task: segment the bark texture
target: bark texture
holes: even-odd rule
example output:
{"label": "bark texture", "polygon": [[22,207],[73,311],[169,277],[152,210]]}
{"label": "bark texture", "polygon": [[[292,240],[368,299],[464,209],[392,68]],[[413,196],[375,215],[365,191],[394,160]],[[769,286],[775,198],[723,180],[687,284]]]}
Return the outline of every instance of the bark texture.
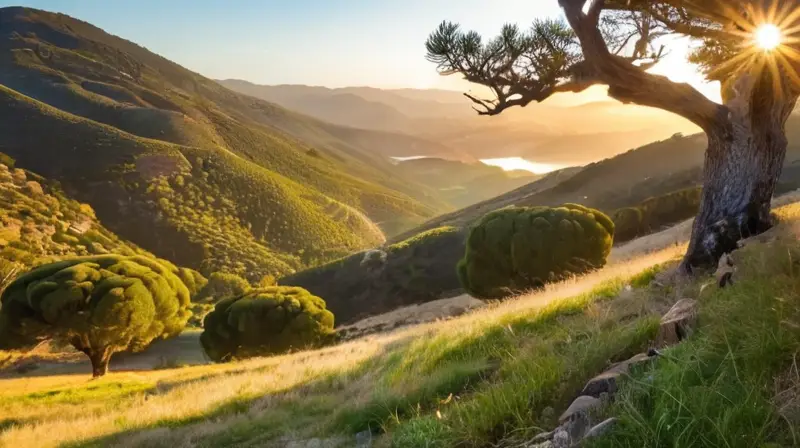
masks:
{"label": "bark texture", "polygon": [[797,100],[797,95],[788,89],[777,88],[774,76],[761,71],[757,76],[751,73],[743,74],[731,81],[724,91],[725,113],[706,128],[708,146],[705,157],[703,192],[700,209],[694,223],[690,244],[682,264],[682,271],[690,273],[699,268],[714,267],[721,256],[736,249],[738,240],[762,233],[773,225],[771,214],[771,200],[783,166],[788,142],[785,135],[785,123]]}

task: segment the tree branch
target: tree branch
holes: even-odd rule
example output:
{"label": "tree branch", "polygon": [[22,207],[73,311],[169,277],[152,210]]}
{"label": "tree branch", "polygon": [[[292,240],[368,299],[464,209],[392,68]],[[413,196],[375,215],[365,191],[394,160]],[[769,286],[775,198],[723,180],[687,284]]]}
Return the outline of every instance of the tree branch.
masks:
{"label": "tree branch", "polygon": [[[591,66],[596,77],[604,84],[609,85],[609,96],[625,103],[630,103],[659,108],[682,116],[706,130],[715,123],[723,112],[722,106],[714,103],[688,84],[671,82],[667,77],[647,73],[640,67],[635,65],[625,58],[611,54],[595,21],[582,11],[582,0],[559,0],[568,21],[580,42],[586,63]],[[604,3],[596,1],[593,6]]]}

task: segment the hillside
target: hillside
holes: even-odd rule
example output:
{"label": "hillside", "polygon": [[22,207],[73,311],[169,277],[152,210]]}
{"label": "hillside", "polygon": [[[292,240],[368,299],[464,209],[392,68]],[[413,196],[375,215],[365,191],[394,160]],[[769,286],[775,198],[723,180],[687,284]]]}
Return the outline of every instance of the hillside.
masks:
{"label": "hillside", "polygon": [[[0,444],[15,447],[100,446],[161,447],[187,446],[208,447],[236,446],[445,448],[462,446],[536,447],[534,437],[560,426],[560,416],[578,396],[614,397],[587,412],[590,423],[581,432],[612,416],[617,424],[582,446],[621,447],[784,447],[795,446],[793,435],[798,432],[796,354],[800,348],[797,297],[800,292],[797,233],[800,207],[796,204],[776,210],[782,224],[766,235],[751,240],[736,254],[735,285],[720,290],[710,275],[682,282],[664,282],[686,244],[686,232],[674,239],[643,238],[625,258],[612,253],[612,263],[600,272],[446,320],[410,326],[321,349],[223,364],[205,365],[190,336],[157,346],[141,355],[165,360],[155,368],[133,358],[100,380],[86,381],[87,365],[63,353],[60,359],[36,359],[38,376],[21,370],[0,378],[0,414],[8,416],[0,427]],[[663,336],[675,322],[663,318],[677,301],[691,298],[692,320],[681,318],[682,335],[665,343]]]}
{"label": "hillside", "polygon": [[380,89],[365,87],[330,88],[298,85],[263,86],[244,81],[228,79],[219,82],[230,89],[279,104],[289,109],[327,121],[352,127],[408,134],[439,145],[418,145],[413,152],[401,152],[403,148],[392,148],[393,152],[384,154],[397,157],[428,156],[467,161],[496,157],[524,157],[536,162],[564,165],[578,165],[613,156],[657,139],[662,139],[679,132],[692,133],[699,129],[681,118],[656,109],[621,104],[607,99],[574,104],[561,98],[553,98],[543,103],[509,110],[496,117],[479,117],[461,92],[417,89]]}
{"label": "hillside", "polygon": [[[572,202],[598,208],[611,215],[616,210],[624,207],[645,206],[650,198],[661,198],[677,191],[701,185],[705,139],[703,135],[677,136],[644,146],[609,159],[587,165],[556,171],[507,193],[435,218],[421,226],[392,238],[383,248],[387,255],[378,277],[368,274],[361,262],[365,255],[361,253],[309,270],[299,272],[280,279],[281,284],[301,286],[335,303],[359,303],[357,317],[389,311],[400,306],[421,303],[462,293],[453,268],[464,253],[464,239],[471,224],[489,212],[511,206],[559,205]],[[788,126],[790,145],[784,169],[777,188],[777,195],[800,188],[800,116],[793,116]],[[391,247],[415,242],[404,258],[405,266],[395,262]],[[407,286],[418,271],[441,282],[419,282],[415,288]],[[449,229],[447,241],[426,236],[439,233],[443,229]],[[368,290],[369,305],[360,304],[364,301],[360,294]],[[648,231],[657,232],[661,227],[651,227]],[[673,224],[674,220],[662,224]],[[687,218],[678,214],[679,219]],[[440,162],[427,162],[435,165]]]}
{"label": "hillside", "polygon": [[1,8],[0,13],[0,149],[18,160],[18,165],[60,182],[67,193],[92,206],[112,231],[159,255],[207,273],[218,270],[236,272],[254,279],[268,273],[280,275],[370,246],[449,208],[432,190],[394,173],[392,164],[371,147],[379,141],[407,145],[407,136],[337,127],[226,89],[143,48],[68,16],[23,8]]}
{"label": "hillside", "polygon": [[397,164],[398,172],[407,177],[412,179],[437,191],[440,196],[449,203],[460,208],[488,199],[492,198],[530,183],[541,177],[526,171],[519,171],[507,172],[500,168],[489,166],[480,162],[472,163],[436,158],[421,158],[401,161]]}

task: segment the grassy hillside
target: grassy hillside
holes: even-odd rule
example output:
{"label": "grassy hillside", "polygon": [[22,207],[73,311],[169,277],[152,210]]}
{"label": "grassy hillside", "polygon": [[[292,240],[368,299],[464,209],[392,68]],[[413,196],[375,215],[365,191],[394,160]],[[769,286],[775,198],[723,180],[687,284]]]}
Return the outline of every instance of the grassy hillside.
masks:
{"label": "grassy hillside", "polygon": [[500,168],[486,165],[482,163],[468,163],[436,158],[422,158],[398,162],[398,172],[436,190],[442,198],[455,206],[460,208],[495,197],[530,183],[541,177],[526,171],[507,172]]}
{"label": "grassy hillside", "polygon": [[407,240],[384,247],[378,250],[361,252],[330,263],[279,279],[281,285],[300,286],[325,299],[329,310],[335,314],[337,326],[347,325],[361,319],[412,304],[428,302],[447,296],[457,295],[461,288],[453,261],[463,256],[465,235],[463,231],[450,227],[443,227],[425,232]]}
{"label": "grassy hillside", "polygon": [[375,447],[530,446],[532,436],[556,427],[559,417],[587,381],[613,364],[653,347],[661,315],[680,298],[690,297],[698,300],[698,328],[684,343],[668,349],[620,384],[615,401],[597,411],[621,419],[610,433],[586,445],[606,447],[683,446],[717,447],[794,446],[797,377],[795,355],[800,346],[795,324],[798,318],[797,226],[798,206],[778,210],[784,223],[770,235],[771,242],[753,242],[735,255],[738,268],[735,286],[723,289],[708,285],[712,277],[667,286],[649,285],[654,276],[679,257],[681,248],[667,249],[641,240],[641,254],[618,262],[593,275],[447,321],[412,327],[320,350],[230,364],[115,373],[88,384],[80,375],[70,375],[74,367],[68,359],[60,365],[46,362],[48,375],[34,377],[12,374],[0,380],[0,414],[8,416],[0,426],[0,444],[18,447],[95,446],[163,447],[174,446],[310,446],[351,447],[368,438]]}
{"label": "grassy hillside", "polygon": [[[402,240],[422,231],[443,226],[465,227],[490,211],[513,205],[520,206],[555,205],[571,202],[578,203],[610,213],[619,208],[633,206],[653,197],[661,196],[682,189],[699,186],[702,180],[702,166],[706,144],[705,136],[701,134],[688,136],[676,135],[668,139],[655,142],[610,158],[589,164],[581,168],[574,168],[546,176],[540,180],[507,193],[451,213],[441,215],[419,227],[396,236],[393,240]],[[799,170],[800,162],[800,116],[793,115],[787,124],[789,146],[783,173],[779,181],[779,193],[798,188],[800,184]]]}
{"label": "grassy hillside", "polygon": [[[0,149],[18,159],[19,165],[61,182],[66,191],[91,204],[114,231],[161,256],[205,271],[224,270],[245,274],[252,279],[266,273],[283,274],[380,243],[384,234],[396,234],[449,207],[431,190],[393,172],[393,165],[359,137],[359,130],[339,128],[286,110],[278,106],[230,91],[139,46],[67,16],[22,8],[1,8],[0,21]],[[391,142],[396,141],[392,134],[364,131],[371,138]]]}

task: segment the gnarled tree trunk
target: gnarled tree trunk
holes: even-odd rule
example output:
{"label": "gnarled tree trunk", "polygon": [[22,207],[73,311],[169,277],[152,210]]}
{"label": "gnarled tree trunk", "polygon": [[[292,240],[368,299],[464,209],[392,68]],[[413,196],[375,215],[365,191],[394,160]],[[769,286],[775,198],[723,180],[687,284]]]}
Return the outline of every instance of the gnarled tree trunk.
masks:
{"label": "gnarled tree trunk", "polygon": [[92,366],[93,378],[97,378],[105,375],[108,371],[108,367],[112,353],[110,349],[106,348],[101,350],[91,351],[86,354],[89,356]]}
{"label": "gnarled tree trunk", "polygon": [[740,239],[763,233],[773,225],[771,217],[771,200],[784,163],[787,145],[784,125],[797,100],[797,95],[788,91],[776,91],[771,77],[762,73],[758,78],[743,74],[724,92],[727,116],[720,116],[718,121],[707,128],[708,146],[705,158],[703,191],[700,208],[694,223],[690,244],[682,264],[683,271],[690,273],[697,268],[713,267],[722,255],[735,250]]}

